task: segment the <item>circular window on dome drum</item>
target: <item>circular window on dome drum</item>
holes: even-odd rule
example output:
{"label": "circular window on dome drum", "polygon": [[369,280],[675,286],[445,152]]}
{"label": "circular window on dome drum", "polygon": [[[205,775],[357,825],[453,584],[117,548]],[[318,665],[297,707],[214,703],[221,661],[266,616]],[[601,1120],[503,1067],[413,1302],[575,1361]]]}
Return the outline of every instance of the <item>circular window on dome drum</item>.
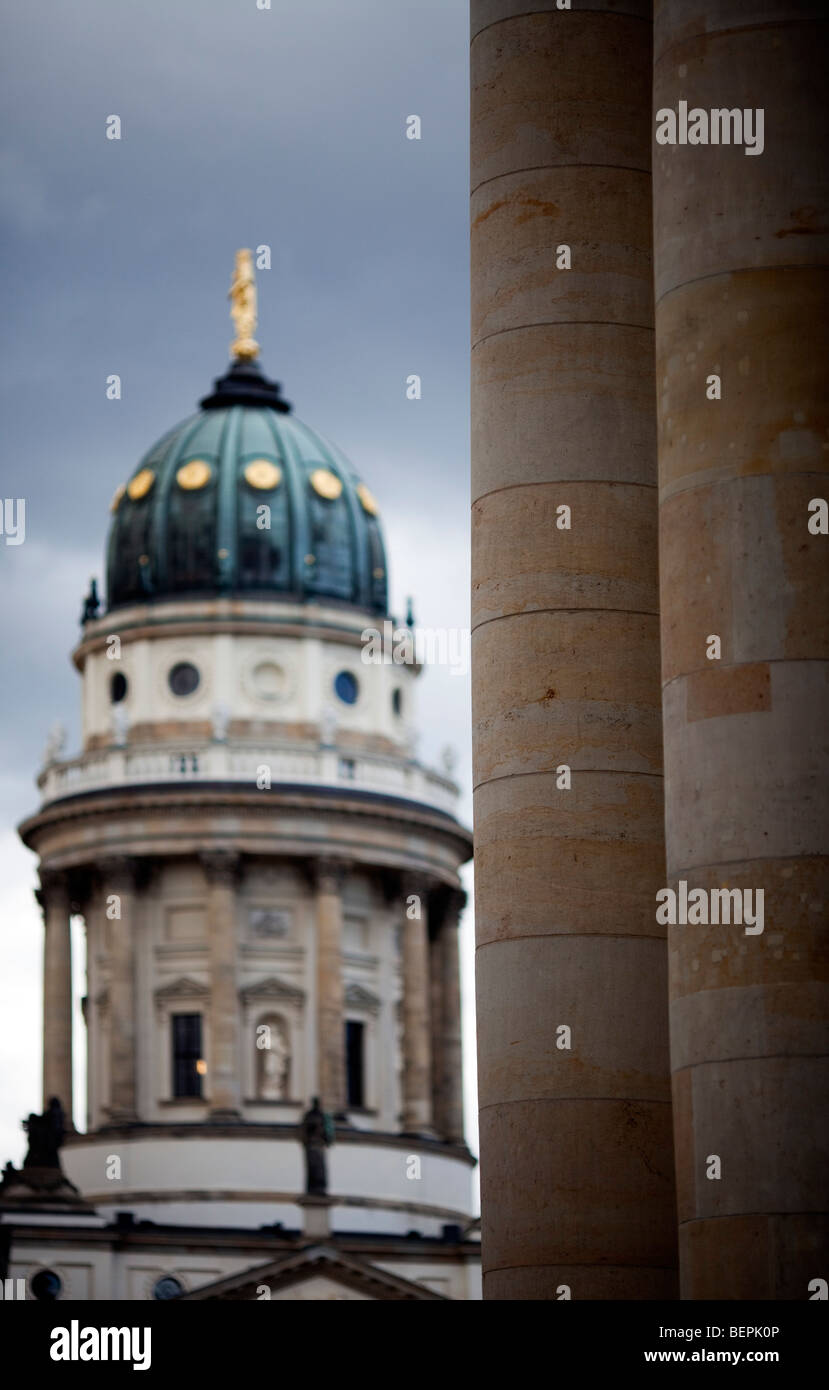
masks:
{"label": "circular window on dome drum", "polygon": [[62,1282],[60,1278],[54,1271],[47,1269],[42,1269],[31,1279],[30,1288],[35,1299],[39,1301],[56,1301],[59,1297],[62,1287]]}
{"label": "circular window on dome drum", "polygon": [[153,1287],[152,1295],[155,1300],[169,1300],[178,1297],[184,1290],[182,1283],[173,1276],[163,1276],[156,1281]]}
{"label": "circular window on dome drum", "polygon": [[127,695],[128,684],[126,678],[122,672],[117,672],[111,677],[110,684],[110,699],[113,704],[122,702]]}
{"label": "circular window on dome drum", "polygon": [[169,686],[173,694],[184,697],[192,694],[198,687],[200,683],[200,675],[198,670],[191,662],[179,662],[171,668],[168,678]]}
{"label": "circular window on dome drum", "polygon": [[359,691],[359,686],[356,677],[349,671],[339,671],[334,680],[334,690],[339,699],[344,703],[351,705],[356,703]]}

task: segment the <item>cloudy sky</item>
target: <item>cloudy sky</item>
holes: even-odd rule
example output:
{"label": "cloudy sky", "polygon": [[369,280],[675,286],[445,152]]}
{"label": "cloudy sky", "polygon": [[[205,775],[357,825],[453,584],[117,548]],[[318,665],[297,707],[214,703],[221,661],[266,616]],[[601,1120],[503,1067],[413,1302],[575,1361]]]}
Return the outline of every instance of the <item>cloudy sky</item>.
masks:
{"label": "cloudy sky", "polygon": [[[468,453],[467,6],[464,0],[273,0],[269,11],[248,0],[52,0],[46,5],[4,0],[0,225],[3,246],[2,497],[26,500],[26,540],[21,546],[0,542],[3,653],[0,872],[0,1162],[24,1155],[20,1118],[40,1103],[41,922],[32,898],[36,861],[17,841],[15,825],[38,804],[34,780],[50,725],[59,718],[69,729],[69,752],[78,748],[79,680],[68,660],[89,575],[101,576],[109,499],[155,439],[189,413],[226,365],[231,332],[226,295],[236,247],[271,245],[272,270],[258,273],[261,361],[302,418],[342,447],[379,499],[386,523],[394,612],[414,594],[417,622],[428,627],[468,625]],[[421,682],[422,756],[435,763],[447,741],[458,749],[464,820],[470,822],[469,680],[435,668]],[[471,913],[464,926],[468,1126],[474,1141]],[[404,382],[411,372],[423,377],[422,400],[407,401]],[[107,401],[104,382],[111,372],[122,377],[123,399]],[[421,116],[422,140],[406,139],[406,117]],[[106,139],[107,117],[121,119],[122,140]]]}

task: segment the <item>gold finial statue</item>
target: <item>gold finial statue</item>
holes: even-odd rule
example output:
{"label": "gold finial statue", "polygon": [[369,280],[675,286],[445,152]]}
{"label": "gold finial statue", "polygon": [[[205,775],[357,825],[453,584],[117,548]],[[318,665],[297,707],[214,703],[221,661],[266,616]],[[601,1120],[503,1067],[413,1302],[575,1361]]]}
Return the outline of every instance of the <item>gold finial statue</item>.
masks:
{"label": "gold finial statue", "polygon": [[231,353],[237,360],[251,360],[257,358],[259,347],[253,336],[257,325],[257,296],[252,255],[250,249],[241,249],[236,252],[235,269],[229,293],[231,301],[231,315],[236,331],[236,336],[231,346]]}

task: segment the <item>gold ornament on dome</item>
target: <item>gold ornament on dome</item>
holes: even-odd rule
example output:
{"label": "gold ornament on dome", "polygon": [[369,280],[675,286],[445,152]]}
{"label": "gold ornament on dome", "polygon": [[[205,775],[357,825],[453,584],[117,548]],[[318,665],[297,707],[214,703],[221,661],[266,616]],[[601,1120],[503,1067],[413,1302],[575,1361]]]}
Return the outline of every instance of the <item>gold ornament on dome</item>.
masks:
{"label": "gold ornament on dome", "polygon": [[143,468],[127,484],[126,491],[131,500],[139,500],[146,496],[154,484],[155,478],[154,472],[148,468]]}
{"label": "gold ornament on dome", "polygon": [[282,480],[282,471],[280,467],[267,459],[256,459],[246,465],[243,475],[248,484],[252,487],[259,490],[274,490]]}
{"label": "gold ornament on dome", "polygon": [[208,481],[211,475],[210,465],[205,460],[194,459],[181,466],[177,471],[176,479],[180,487],[184,490],[196,490],[202,488]]}
{"label": "gold ornament on dome", "polygon": [[357,484],[356,490],[357,495],[365,512],[372,516],[376,516],[379,510],[377,502],[373,495],[363,482]]}
{"label": "gold ornament on dome", "polygon": [[126,486],[122,484],[116,490],[113,496],[110,506],[110,512],[116,512],[126,492]]}
{"label": "gold ornament on dome", "polygon": [[256,359],[260,347],[253,337],[257,324],[257,296],[252,255],[250,249],[239,249],[236,254],[235,268],[229,293],[231,304],[231,315],[237,335],[231,345],[231,352],[234,358],[242,361]]}
{"label": "gold ornament on dome", "polygon": [[310,476],[310,483],[319,496],[327,500],[335,500],[342,494],[342,481],[326,468],[318,468]]}

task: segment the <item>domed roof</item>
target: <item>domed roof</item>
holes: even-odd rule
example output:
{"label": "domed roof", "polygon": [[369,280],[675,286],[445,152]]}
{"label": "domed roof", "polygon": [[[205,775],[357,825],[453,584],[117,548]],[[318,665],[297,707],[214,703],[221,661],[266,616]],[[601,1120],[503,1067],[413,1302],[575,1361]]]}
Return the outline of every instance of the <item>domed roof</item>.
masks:
{"label": "domed roof", "polygon": [[263,376],[256,361],[238,359],[201,404],[201,410],[169,431],[151,448],[113,500],[107,564],[108,608],[175,597],[241,595],[271,599],[341,601],[379,614],[387,611],[386,562],[376,503],[343,454],[292,415],[277,386]]}

